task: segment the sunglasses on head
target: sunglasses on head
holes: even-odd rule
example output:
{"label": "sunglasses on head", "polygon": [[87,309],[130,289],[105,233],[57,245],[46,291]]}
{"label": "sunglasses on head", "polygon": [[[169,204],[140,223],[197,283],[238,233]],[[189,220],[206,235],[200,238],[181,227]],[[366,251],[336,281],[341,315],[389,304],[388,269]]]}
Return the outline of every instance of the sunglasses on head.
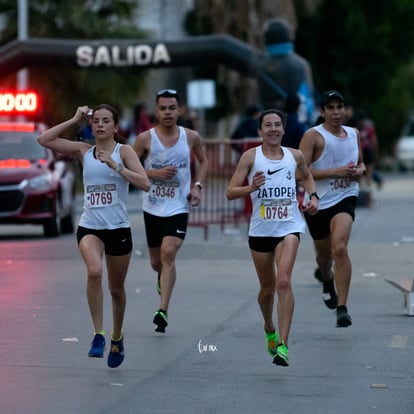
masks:
{"label": "sunglasses on head", "polygon": [[162,96],[166,95],[171,96],[177,96],[178,94],[176,90],[172,89],[163,89],[157,92],[157,96]]}

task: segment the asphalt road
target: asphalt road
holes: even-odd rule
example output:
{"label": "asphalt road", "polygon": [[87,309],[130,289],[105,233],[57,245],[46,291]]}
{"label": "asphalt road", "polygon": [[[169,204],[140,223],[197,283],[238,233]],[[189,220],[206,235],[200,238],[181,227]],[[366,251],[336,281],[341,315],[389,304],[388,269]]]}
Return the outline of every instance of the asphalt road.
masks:
{"label": "asphalt road", "polygon": [[[290,366],[286,368],[273,365],[265,347],[262,321],[256,300],[258,285],[247,246],[245,225],[238,229],[228,226],[223,233],[217,228],[210,229],[208,241],[203,241],[202,229],[192,228],[177,261],[178,278],[169,313],[169,324],[166,335],[155,333],[151,318],[158,305],[158,296],[155,289],[156,276],[149,266],[139,205],[139,195],[131,194],[131,217],[134,228],[135,251],[127,281],[128,300],[125,327],[126,359],[118,369],[107,368],[106,359],[87,358],[92,328],[85,295],[85,272],[73,235],[52,239],[42,239],[41,228],[0,226],[0,364],[2,375],[0,386],[0,414],[95,414],[159,413],[244,414],[272,412],[289,413],[357,414],[398,412],[405,414],[414,413],[413,334],[414,317],[404,315],[401,292],[384,280],[412,281],[414,277],[414,174],[391,174],[386,177],[383,189],[376,193],[373,208],[358,208],[350,245],[350,252],[353,264],[353,277],[348,307],[353,320],[351,328],[335,328],[335,314],[322,304],[320,285],[313,278],[314,265],[313,248],[308,234],[303,237],[293,278],[296,305],[290,340]],[[106,331],[111,331],[110,301],[107,293],[105,299]]]}

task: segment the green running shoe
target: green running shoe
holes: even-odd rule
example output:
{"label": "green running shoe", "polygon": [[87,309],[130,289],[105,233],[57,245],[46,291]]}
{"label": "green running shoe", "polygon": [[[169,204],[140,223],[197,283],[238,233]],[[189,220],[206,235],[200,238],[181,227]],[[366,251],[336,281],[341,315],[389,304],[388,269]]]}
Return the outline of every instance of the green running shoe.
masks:
{"label": "green running shoe", "polygon": [[289,366],[288,352],[288,348],[283,341],[277,347],[276,351],[276,355],[274,356],[273,363],[280,366]]}
{"label": "green running shoe", "polygon": [[276,332],[265,332],[267,344],[267,349],[270,355],[273,357],[276,355],[277,351],[278,336]]}

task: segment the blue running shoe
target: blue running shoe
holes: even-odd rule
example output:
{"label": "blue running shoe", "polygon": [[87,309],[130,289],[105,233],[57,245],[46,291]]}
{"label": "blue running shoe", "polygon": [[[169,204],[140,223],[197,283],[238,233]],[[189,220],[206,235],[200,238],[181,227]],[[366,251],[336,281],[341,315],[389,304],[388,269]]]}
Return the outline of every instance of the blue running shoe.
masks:
{"label": "blue running shoe", "polygon": [[99,358],[103,358],[104,354],[105,346],[105,338],[102,334],[96,333],[98,334],[95,334],[94,338],[91,344],[91,347],[88,353],[88,356],[91,357]]}
{"label": "blue running shoe", "polygon": [[108,353],[108,358],[107,362],[109,367],[111,368],[115,368],[119,366],[123,361],[125,356],[123,341],[123,337],[118,341],[111,340],[111,349],[109,355]]}

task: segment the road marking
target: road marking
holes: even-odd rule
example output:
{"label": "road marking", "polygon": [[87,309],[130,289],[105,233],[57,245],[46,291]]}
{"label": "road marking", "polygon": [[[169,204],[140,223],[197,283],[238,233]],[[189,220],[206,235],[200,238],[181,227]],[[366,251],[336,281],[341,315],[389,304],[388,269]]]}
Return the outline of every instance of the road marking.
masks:
{"label": "road marking", "polygon": [[373,272],[365,272],[367,273],[363,273],[362,276],[365,277],[377,277],[377,273]]}
{"label": "road marking", "polygon": [[372,383],[371,388],[388,388],[388,385],[386,384],[373,384]]}
{"label": "road marking", "polygon": [[393,336],[392,337],[389,346],[389,348],[405,348],[407,347],[408,337],[409,336],[395,335]]}

